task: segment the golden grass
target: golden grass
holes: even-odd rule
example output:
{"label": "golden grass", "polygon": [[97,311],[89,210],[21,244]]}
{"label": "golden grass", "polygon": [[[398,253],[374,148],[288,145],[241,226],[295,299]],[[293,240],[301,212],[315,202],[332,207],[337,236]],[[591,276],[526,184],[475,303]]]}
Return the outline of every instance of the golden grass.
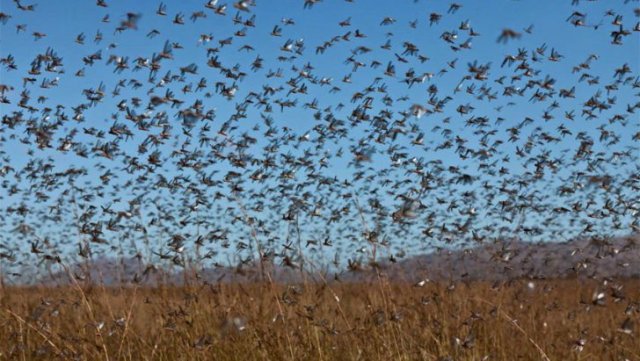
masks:
{"label": "golden grass", "polygon": [[[640,360],[640,339],[638,332],[640,279],[604,285],[595,281],[565,280],[536,281],[533,290],[525,279],[498,286],[482,283],[448,285],[428,283],[423,287],[382,281],[369,284],[346,283],[286,285],[260,284],[231,284],[144,288],[112,288],[99,286],[10,288],[0,289],[0,359],[33,360],[431,360],[560,360]],[[592,299],[595,289],[605,292],[604,305],[595,305]],[[621,326],[628,317],[636,327],[632,335],[622,332]]]}

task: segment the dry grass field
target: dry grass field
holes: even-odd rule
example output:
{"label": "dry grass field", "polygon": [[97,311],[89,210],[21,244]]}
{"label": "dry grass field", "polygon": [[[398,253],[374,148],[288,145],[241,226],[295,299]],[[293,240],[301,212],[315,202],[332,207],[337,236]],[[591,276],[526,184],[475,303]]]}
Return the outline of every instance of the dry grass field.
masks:
{"label": "dry grass field", "polygon": [[35,360],[397,360],[640,360],[640,339],[637,327],[640,317],[640,280],[612,282],[574,280],[519,280],[501,284],[473,283],[408,285],[391,283],[382,279],[373,283],[330,283],[287,285],[269,283],[123,288],[81,285],[53,288],[4,288],[0,294],[0,359]]}

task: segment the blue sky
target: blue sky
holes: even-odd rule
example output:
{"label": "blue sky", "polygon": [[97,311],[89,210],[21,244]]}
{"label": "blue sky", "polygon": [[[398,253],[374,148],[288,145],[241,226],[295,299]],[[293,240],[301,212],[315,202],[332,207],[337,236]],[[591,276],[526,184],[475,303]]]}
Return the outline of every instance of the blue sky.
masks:
{"label": "blue sky", "polygon": [[[461,9],[449,14],[449,1],[322,1],[310,9],[304,9],[302,1],[258,1],[251,11],[238,13],[244,21],[255,15],[256,28],[247,28],[247,37],[236,37],[216,54],[226,67],[237,65],[248,75],[239,83],[238,94],[231,102],[216,94],[205,100],[203,92],[213,92],[215,82],[233,83],[207,64],[207,47],[219,47],[219,43],[244,27],[231,21],[238,12],[229,1],[226,17],[203,7],[204,1],[166,1],[167,17],[154,14],[160,1],[107,1],[108,8],[97,7],[93,1],[39,1],[34,12],[19,11],[11,0],[0,0],[1,11],[12,15],[7,24],[0,26],[0,52],[3,58],[11,53],[19,67],[16,71],[1,70],[0,83],[16,87],[8,96],[12,104],[2,104],[2,115],[15,111],[24,78],[33,58],[51,46],[64,61],[64,74],[43,73],[29,89],[32,97],[47,96],[46,105],[65,104],[67,111],[85,101],[82,90],[104,85],[108,94],[102,103],[86,111],[83,123],[70,122],[57,132],[53,143],[72,128],[79,129],[78,141],[89,142],[92,138],[82,134],[82,128],[110,129],[119,101],[139,97],[146,105],[148,70],[132,71],[136,57],[148,58],[161,50],[166,41],[180,43],[184,49],[173,49],[174,60],[164,62],[158,77],[194,63],[199,67],[197,75],[186,74],[186,82],[153,90],[160,95],[169,87],[186,105],[203,98],[207,109],[215,109],[216,119],[212,124],[214,131],[235,112],[235,105],[251,91],[261,92],[264,85],[281,86],[294,75],[291,66],[313,65],[313,75],[328,78],[343,90],[330,94],[330,86],[309,85],[308,94],[296,95],[298,106],[280,112],[275,105],[272,117],[276,126],[289,128],[299,137],[317,126],[312,110],[301,105],[316,98],[322,109],[331,105],[337,118],[345,118],[354,107],[351,96],[371,84],[384,84],[394,99],[407,95],[407,101],[396,101],[390,110],[400,112],[428,100],[427,87],[437,85],[440,97],[453,96],[444,113],[411,120],[425,135],[425,145],[433,141],[432,149],[443,141],[442,128],[447,128],[476,146],[480,137],[455,110],[459,105],[472,104],[475,116],[486,116],[504,140],[506,130],[530,116],[536,122],[522,134],[523,141],[534,127],[553,134],[561,123],[575,134],[582,131],[598,140],[601,125],[613,114],[624,113],[627,105],[637,102],[637,91],[623,85],[616,93],[616,104],[596,120],[585,120],[580,115],[582,103],[613,79],[615,69],[627,63],[637,75],[640,45],[637,31],[624,39],[623,45],[612,45],[610,32],[617,29],[610,16],[603,16],[608,9],[623,16],[625,27],[632,28],[639,19],[632,13],[638,2],[580,1],[577,7],[570,1],[460,1]],[[551,102],[530,102],[531,90],[523,97],[504,97],[496,78],[513,75],[515,66],[499,67],[505,56],[524,48],[530,53],[545,44],[547,49],[535,67],[539,72],[533,79],[556,78],[555,90],[576,87],[574,99],[560,99],[551,121],[541,119]],[[120,160],[81,159],[71,152],[64,154],[53,149],[39,150],[10,138],[0,145],[11,158],[9,164],[21,170],[30,158],[51,158],[59,171],[75,165],[88,168],[87,189],[100,182],[97,176],[105,171],[94,167],[100,162],[119,176],[121,185],[132,178],[123,171]],[[354,172],[349,148],[372,130],[368,124],[351,127],[347,139],[326,143],[321,151],[334,155],[341,146],[348,156],[332,158],[323,175],[352,181]],[[593,149],[609,154],[630,149],[636,153],[636,164],[608,167],[605,163],[600,171],[622,177],[637,171],[637,145],[630,136],[638,130],[638,114],[628,114],[627,124],[608,124],[606,129],[622,135],[619,143],[607,149],[597,142]],[[492,65],[487,83],[498,96],[494,101],[478,101],[464,91],[471,82],[464,82],[460,92],[453,92],[471,62]],[[411,157],[443,161],[444,165],[476,170],[477,161],[460,159],[452,150],[438,151],[410,144],[412,136],[401,136],[397,142]],[[414,224],[399,234],[408,239],[389,249],[390,254],[404,248],[422,251],[440,243],[436,240],[421,241],[413,239],[423,226]],[[479,36],[471,38],[471,48],[454,52],[440,37],[446,30],[458,33],[457,45],[471,37],[458,27],[466,20]],[[179,173],[167,157],[186,138],[179,135],[159,148],[165,164],[156,171],[170,179]],[[543,194],[574,173],[581,166],[563,168],[535,187]],[[589,85],[571,70],[592,54],[598,55],[586,72],[601,79],[599,84]],[[526,169],[513,153],[523,142],[502,145],[500,158],[510,153],[512,160],[503,165],[517,175]],[[292,62],[279,62],[276,57],[292,55],[280,49],[288,40],[304,42],[305,52]],[[251,130],[261,122],[258,110],[249,108],[248,117],[238,124],[235,134],[261,134]],[[399,62],[394,54],[401,54],[404,41],[414,43],[428,60],[423,63],[412,56],[407,63]],[[577,149],[575,138],[568,137],[546,148],[553,157],[571,158],[562,151]],[[6,204],[26,203],[36,208],[47,205],[35,202],[33,194],[10,196],[1,188],[0,201]],[[433,73],[432,79],[407,89],[401,78],[412,67],[417,74]],[[142,14],[135,31],[113,32],[129,12]],[[383,146],[378,147],[370,165],[374,171],[392,168]],[[42,236],[70,238],[64,225],[53,222],[37,232]],[[112,55],[129,57],[129,69],[117,74],[105,61]],[[121,149],[132,156],[147,133],[137,131],[132,139],[120,142]],[[99,204],[113,203],[114,209],[126,209],[128,196],[140,195],[141,190],[124,188],[121,203],[99,198]],[[358,46],[366,46],[371,52],[353,56],[366,65],[355,72],[345,61]],[[598,28],[573,26],[565,20],[575,11],[587,12],[586,25],[599,24]],[[110,96],[119,80],[137,79],[144,84],[140,89],[122,88],[119,96]],[[208,79],[207,90],[182,95],[180,88],[188,83],[195,85],[202,76]],[[316,47],[351,30],[351,41],[341,41],[317,55]],[[521,37],[502,44],[495,41],[505,27],[521,33]],[[312,146],[303,143],[298,148],[285,144],[279,151],[301,157]],[[59,86],[51,90],[37,88],[43,78],[59,78]],[[103,59],[92,66],[83,65],[82,58],[101,50]],[[364,199],[368,198],[368,183],[354,181],[354,191]],[[304,238],[316,237],[326,225],[303,227]],[[233,168],[222,162],[208,167],[221,177]],[[355,242],[344,242],[343,247],[352,251],[366,245],[354,232]],[[6,222],[0,242],[18,250],[4,231],[16,226]],[[280,68],[286,75],[281,79],[265,79],[266,72]],[[254,73],[249,69],[257,55],[264,59],[263,69]],[[382,74],[389,60],[396,64],[396,77]],[[389,194],[381,196],[384,204],[397,208],[398,200]],[[182,202],[179,196],[170,196],[159,191],[167,205]],[[557,63],[546,59],[553,48],[563,56]],[[189,18],[194,11],[203,11],[208,17],[192,22]],[[279,243],[283,243],[290,225],[282,222]],[[443,14],[438,24],[429,25],[430,13]],[[214,36],[208,45],[197,42],[202,33]],[[563,120],[564,111],[576,111],[576,121]],[[176,13],[184,14],[184,25],[171,24]],[[269,35],[275,24],[283,28],[280,38]],[[178,134],[179,124],[174,111],[166,107]],[[576,235],[576,227],[567,226],[566,239]],[[491,225],[500,221],[488,217],[477,224]],[[334,239],[342,237],[340,228],[328,231]],[[389,26],[379,25],[386,16],[396,20]],[[23,129],[3,131],[24,138]],[[85,33],[84,45],[74,42],[79,33]],[[45,38],[33,40],[32,32],[47,33]],[[17,24],[27,24],[26,32],[16,33]],[[98,30],[104,35],[100,43],[92,41]],[[394,168],[392,178],[402,177],[405,172]],[[153,28],[160,32],[152,40],[146,36]],[[261,138],[251,150],[257,153],[264,142]],[[283,25],[282,18],[295,19],[295,25]],[[431,209],[434,197],[420,200]],[[24,178],[16,183],[26,189],[30,185]],[[209,218],[225,217],[210,209]],[[363,38],[354,38],[356,29],[367,35]],[[391,51],[379,48],[389,39]],[[369,66],[374,59],[381,64],[376,70]],[[63,188],[50,190],[50,195],[58,196]],[[342,27],[337,24],[350,18],[350,26]],[[384,109],[378,101],[371,113]],[[501,125],[493,125],[498,116],[505,119]],[[340,81],[351,73],[350,85]],[[238,50],[248,43],[254,51]],[[73,76],[84,67],[85,77]],[[525,221],[535,224],[538,218],[532,216]],[[373,228],[375,215],[366,218]],[[446,64],[457,58],[455,69]],[[526,85],[526,81],[514,81],[515,86]],[[27,156],[28,149],[34,149],[34,157]],[[345,104],[342,111],[335,109],[339,103]],[[194,138],[191,150],[199,149]],[[393,239],[393,226],[386,233]],[[117,123],[126,123],[120,114]],[[408,25],[417,19],[415,29]],[[266,213],[255,217],[274,217]],[[531,34],[523,31],[532,25]],[[222,202],[217,205],[223,208],[229,204]],[[154,194],[153,188],[142,194]],[[108,14],[109,22],[100,21]]]}

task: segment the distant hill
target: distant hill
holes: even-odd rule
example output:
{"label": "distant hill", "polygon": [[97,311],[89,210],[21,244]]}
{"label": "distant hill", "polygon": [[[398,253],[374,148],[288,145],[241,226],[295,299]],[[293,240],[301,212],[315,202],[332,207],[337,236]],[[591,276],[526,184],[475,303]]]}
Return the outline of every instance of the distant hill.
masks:
{"label": "distant hill", "polygon": [[[476,247],[458,250],[447,250],[404,258],[394,263],[387,262],[377,265],[377,270],[391,280],[415,283],[422,280],[443,281],[497,281],[515,278],[571,278],[575,277],[622,278],[640,277],[640,237],[636,235],[606,240],[577,240],[560,243],[531,243],[519,241],[506,241],[480,245]],[[241,267],[218,267],[187,271],[180,269],[157,269],[134,259],[119,260],[107,259],[97,259],[88,263],[74,265],[71,271],[78,279],[109,285],[136,282],[149,285],[159,283],[180,283],[193,278],[211,283],[222,282],[226,283],[256,281],[260,279],[260,267],[252,264]],[[268,265],[272,279],[277,282],[299,282],[302,276],[299,270],[276,265]],[[341,271],[339,279],[345,282],[358,282],[372,280],[378,276],[372,267],[364,267],[363,271]],[[58,272],[41,279],[44,284],[64,284],[70,282],[67,272]],[[308,275],[313,279],[318,279],[313,275]]]}
{"label": "distant hill", "polygon": [[577,240],[561,243],[530,243],[518,241],[508,241],[481,245],[475,248],[460,250],[445,250],[435,253],[410,257],[393,264],[385,264],[380,267],[389,278],[414,282],[426,279],[438,281],[455,280],[479,280],[494,281],[515,278],[545,278],[596,277],[623,278],[640,277],[640,238],[636,235],[608,240]]}
{"label": "distant hill", "polygon": [[[211,283],[221,282],[225,283],[258,281],[261,277],[260,266],[251,264],[238,267],[221,266],[217,267],[193,269],[177,267],[166,268],[148,264],[136,259],[128,258],[121,259],[105,258],[95,258],[89,261],[71,266],[69,270],[61,270],[39,278],[38,283],[51,286],[73,283],[70,275],[80,282],[95,283],[109,285],[136,283],[144,285],[153,285],[161,283],[168,284],[180,284],[189,280],[204,281]],[[298,282],[301,278],[300,270],[273,265],[265,265],[271,276],[276,282]]]}

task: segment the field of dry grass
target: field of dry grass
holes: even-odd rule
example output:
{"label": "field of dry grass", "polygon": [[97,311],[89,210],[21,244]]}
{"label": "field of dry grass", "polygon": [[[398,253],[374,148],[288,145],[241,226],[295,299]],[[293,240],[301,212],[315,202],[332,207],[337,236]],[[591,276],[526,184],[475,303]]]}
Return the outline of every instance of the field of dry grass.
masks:
{"label": "field of dry grass", "polygon": [[342,283],[293,285],[249,284],[204,285],[183,287],[127,288],[86,287],[74,286],[54,288],[5,288],[0,291],[0,359],[35,360],[438,360],[640,360],[640,339],[637,328],[639,322],[640,280],[630,280],[618,283],[571,280],[532,281],[521,280],[503,284],[474,283],[409,285],[393,284],[382,280],[371,284]]}

